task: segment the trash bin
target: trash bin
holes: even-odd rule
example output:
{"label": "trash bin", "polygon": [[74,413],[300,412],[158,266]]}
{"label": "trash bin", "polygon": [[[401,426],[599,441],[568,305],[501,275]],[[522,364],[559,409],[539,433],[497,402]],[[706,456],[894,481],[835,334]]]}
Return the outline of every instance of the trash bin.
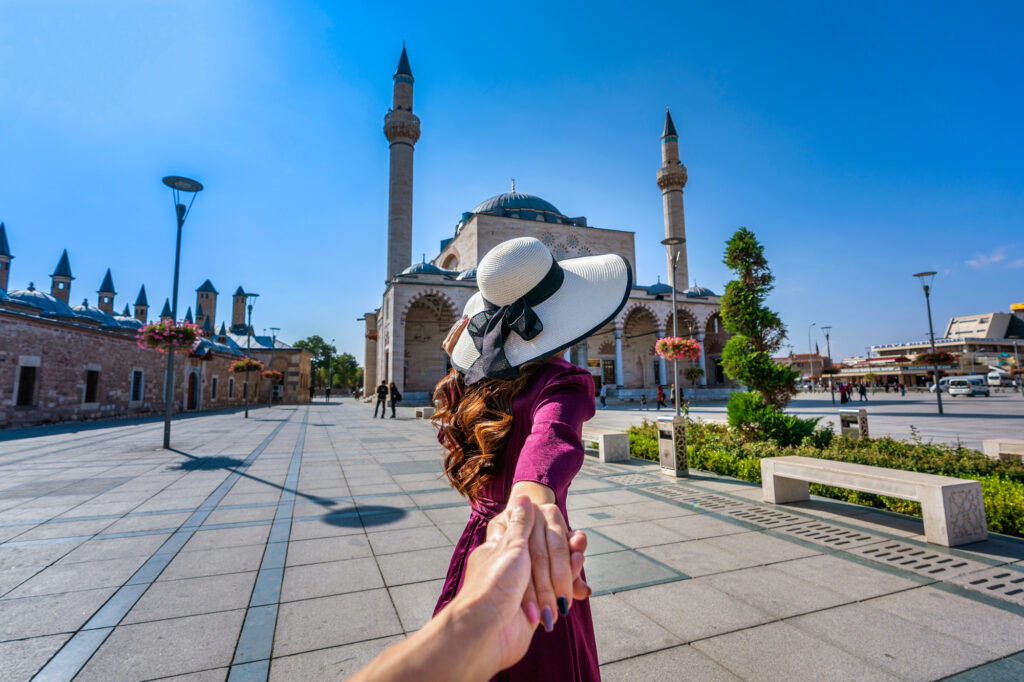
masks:
{"label": "trash bin", "polygon": [[658,417],[657,423],[660,465],[662,474],[677,477],[688,477],[688,459],[686,447],[686,416],[676,417]]}
{"label": "trash bin", "polygon": [[867,410],[862,408],[859,409],[847,408],[839,410],[839,415],[841,431],[841,435],[857,439],[869,437]]}

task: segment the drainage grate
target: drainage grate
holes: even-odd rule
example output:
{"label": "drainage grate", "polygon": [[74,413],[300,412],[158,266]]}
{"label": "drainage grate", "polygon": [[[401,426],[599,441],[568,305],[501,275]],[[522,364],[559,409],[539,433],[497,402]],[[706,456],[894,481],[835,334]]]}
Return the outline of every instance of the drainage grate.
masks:
{"label": "drainage grate", "polygon": [[621,474],[623,475],[607,476],[604,480],[622,485],[639,485],[657,482],[658,478],[643,474]]}
{"label": "drainage grate", "polygon": [[879,542],[885,540],[883,538],[847,528],[832,525],[816,521],[789,526],[779,531],[808,541],[830,547],[843,548],[848,548],[860,545]]}
{"label": "drainage grate", "polygon": [[947,580],[953,576],[987,568],[986,564],[943,553],[932,549],[899,542],[885,542],[848,549],[852,553],[926,577],[937,580]]}
{"label": "drainage grate", "polygon": [[786,526],[805,521],[807,517],[801,517],[775,509],[752,506],[735,509],[725,510],[724,513],[743,521],[767,528],[773,528],[781,526]]}
{"label": "drainage grate", "polygon": [[644,490],[695,507],[715,511],[748,506],[748,503],[709,493],[697,492],[691,489],[680,486],[670,485],[664,485],[647,488]]}
{"label": "drainage grate", "polygon": [[1024,606],[1024,572],[1002,567],[996,567],[974,573],[962,575],[951,581],[966,588],[1013,602],[1020,605]]}

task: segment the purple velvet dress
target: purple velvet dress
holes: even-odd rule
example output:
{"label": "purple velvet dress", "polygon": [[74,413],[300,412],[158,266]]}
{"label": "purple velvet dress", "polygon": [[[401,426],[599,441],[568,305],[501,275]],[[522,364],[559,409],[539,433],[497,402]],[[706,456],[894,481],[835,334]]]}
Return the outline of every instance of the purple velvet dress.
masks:
{"label": "purple velvet dress", "polygon": [[[480,499],[473,504],[469,521],[455,549],[435,614],[451,601],[461,586],[467,558],[470,552],[485,541],[487,522],[506,507],[511,487],[518,481],[536,481],[554,490],[557,505],[569,521],[565,506],[568,487],[582,465],[584,455],[581,437],[582,424],[594,415],[594,383],[589,373],[559,358],[548,360],[513,401],[513,424],[506,446],[505,459],[501,473],[485,486]],[[567,618],[559,618],[551,634],[538,627],[525,657],[512,667],[498,674],[495,679],[512,681],[519,680],[534,682],[541,680],[588,681],[600,680],[599,665],[589,600],[574,602]]]}

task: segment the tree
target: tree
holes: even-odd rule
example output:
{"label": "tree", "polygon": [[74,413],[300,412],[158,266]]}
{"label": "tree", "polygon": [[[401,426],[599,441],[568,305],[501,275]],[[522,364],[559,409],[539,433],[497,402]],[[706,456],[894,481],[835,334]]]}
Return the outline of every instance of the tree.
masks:
{"label": "tree", "polygon": [[333,387],[346,387],[353,389],[361,384],[363,371],[355,357],[348,353],[344,353],[334,357],[331,362],[332,380]]}
{"label": "tree", "polygon": [[331,359],[337,355],[337,349],[317,334],[295,342],[294,346],[310,351],[313,356],[311,363],[311,373],[315,387],[326,385],[327,372]]}
{"label": "tree", "polygon": [[738,277],[727,284],[721,302],[721,315],[726,331],[733,334],[723,350],[722,363],[724,371],[729,377],[746,385],[760,396],[765,404],[780,412],[796,391],[797,372],[773,360],[773,354],[778,351],[786,337],[786,329],[779,315],[765,305],[766,298],[774,286],[774,277],[765,258],[763,248],[752,231],[741,226],[727,242],[723,261]]}

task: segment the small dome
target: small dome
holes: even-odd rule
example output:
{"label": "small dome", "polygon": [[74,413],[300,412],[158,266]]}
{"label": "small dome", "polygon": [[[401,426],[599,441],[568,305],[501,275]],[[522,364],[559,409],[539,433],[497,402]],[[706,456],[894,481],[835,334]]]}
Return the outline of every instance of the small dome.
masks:
{"label": "small dome", "polygon": [[72,307],[73,314],[77,317],[91,320],[98,323],[103,327],[113,328],[117,328],[121,326],[113,316],[97,308],[89,306],[86,299],[82,305]]}
{"label": "small dome", "polygon": [[11,299],[29,306],[39,309],[43,315],[55,317],[74,318],[75,314],[71,307],[61,300],[56,298],[49,294],[38,290],[30,283],[29,289],[12,291],[8,294]]}
{"label": "small dome", "polygon": [[118,326],[127,329],[136,330],[140,329],[144,326],[142,322],[130,316],[115,316],[115,320]]}
{"label": "small dome", "polygon": [[460,272],[455,278],[456,280],[461,281],[476,280],[476,275],[477,271],[476,268],[472,268]]}
{"label": "small dome", "polygon": [[646,293],[653,296],[671,294],[672,290],[672,287],[666,284],[660,282],[660,276],[656,284],[646,287]]}
{"label": "small dome", "polygon": [[686,289],[683,293],[688,297],[697,297],[718,296],[713,291],[705,287],[701,287],[695,283],[692,287]]}
{"label": "small dome", "polygon": [[473,209],[470,213],[503,216],[507,216],[551,222],[559,222],[568,221],[568,217],[563,214],[551,203],[537,196],[511,191],[491,198],[481,203]]}
{"label": "small dome", "polygon": [[415,264],[407,268],[400,273],[400,276],[407,275],[419,275],[423,274],[432,275],[445,275],[449,272],[432,264],[424,262],[421,263]]}

